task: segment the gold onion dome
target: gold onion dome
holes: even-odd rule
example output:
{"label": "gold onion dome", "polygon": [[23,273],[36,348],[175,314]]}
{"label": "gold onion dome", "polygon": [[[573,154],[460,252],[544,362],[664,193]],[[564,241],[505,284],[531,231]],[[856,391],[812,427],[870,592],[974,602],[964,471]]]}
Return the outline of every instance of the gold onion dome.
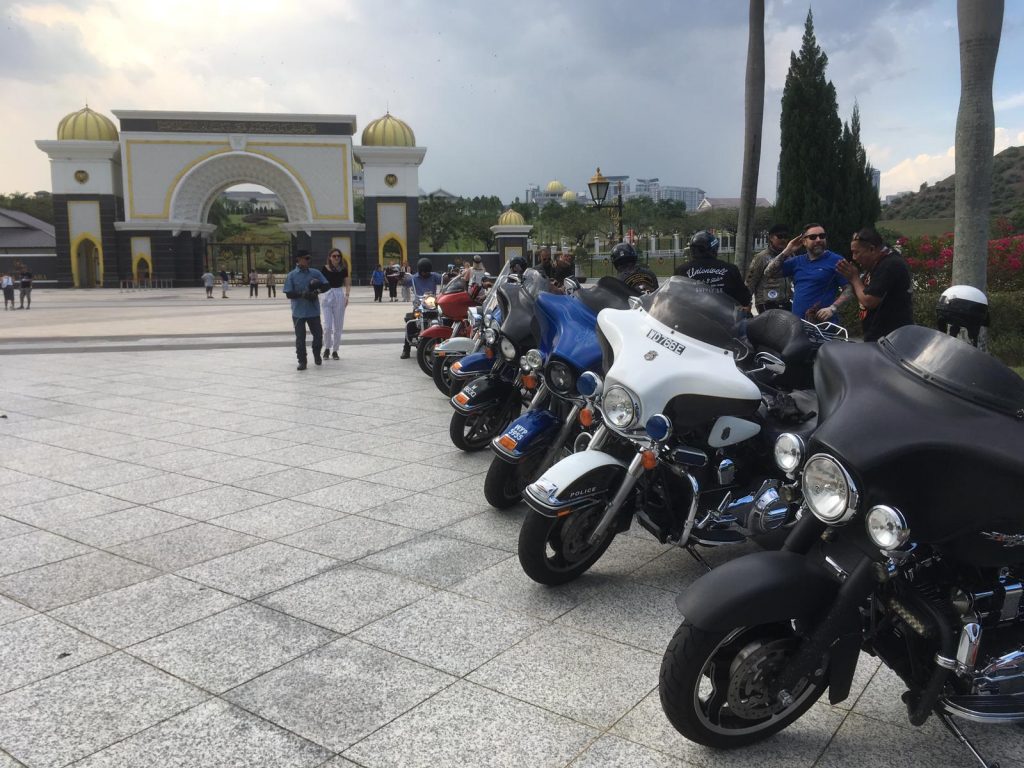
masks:
{"label": "gold onion dome", "polygon": [[92,110],[87,106],[80,110],[67,115],[58,123],[57,134],[57,140],[76,140],[115,141],[119,139],[118,132],[113,122],[105,116]]}
{"label": "gold onion dome", "polygon": [[571,190],[566,190],[562,195],[562,200],[569,202],[577,200],[577,193]]}
{"label": "gold onion dome", "polygon": [[562,194],[565,190],[565,186],[560,182],[555,180],[548,183],[546,187],[546,191],[551,194]]}
{"label": "gold onion dome", "polygon": [[414,132],[408,124],[401,120],[392,116],[388,113],[384,116],[372,121],[367,125],[362,134],[362,146],[415,147],[416,143]]}
{"label": "gold onion dome", "polygon": [[507,209],[499,216],[498,223],[500,225],[521,225],[525,224],[525,219],[521,214],[513,209]]}

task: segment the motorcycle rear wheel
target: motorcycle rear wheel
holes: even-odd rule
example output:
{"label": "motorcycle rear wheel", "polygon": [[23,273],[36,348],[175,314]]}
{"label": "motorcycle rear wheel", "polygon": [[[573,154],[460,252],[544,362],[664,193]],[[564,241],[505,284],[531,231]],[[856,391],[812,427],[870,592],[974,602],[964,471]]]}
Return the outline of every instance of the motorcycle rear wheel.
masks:
{"label": "motorcycle rear wheel", "polygon": [[438,344],[444,340],[436,337],[432,337],[425,339],[420,337],[417,347],[416,357],[418,365],[426,376],[431,377],[434,360],[434,349]]}
{"label": "motorcycle rear wheel", "polygon": [[597,504],[591,507],[560,518],[548,518],[531,509],[523,522],[518,543],[518,556],[524,572],[536,582],[550,586],[555,586],[574,580],[585,572],[601,557],[616,535],[614,524],[596,544],[589,544],[588,539],[602,516],[606,505]]}
{"label": "motorcycle rear wheel", "polygon": [[801,641],[787,622],[750,627],[740,627],[727,632],[704,631],[684,622],[678,629],[663,656],[659,682],[659,689],[663,710],[674,727],[689,740],[717,749],[733,749],[759,742],[784,729],[802,716],[821,696],[828,684],[827,670],[816,680],[803,680],[793,691],[793,701],[788,707],[769,700],[767,687],[794,655]]}
{"label": "motorcycle rear wheel", "polygon": [[485,449],[494,437],[500,433],[511,420],[517,416],[521,407],[518,403],[513,402],[467,415],[457,412],[453,414],[450,424],[450,439],[458,449],[469,452]]}

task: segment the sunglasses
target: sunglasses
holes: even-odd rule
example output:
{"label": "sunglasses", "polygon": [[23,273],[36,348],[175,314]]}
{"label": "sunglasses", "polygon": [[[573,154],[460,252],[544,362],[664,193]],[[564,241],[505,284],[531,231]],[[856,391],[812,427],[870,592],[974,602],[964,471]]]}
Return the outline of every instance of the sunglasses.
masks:
{"label": "sunglasses", "polygon": [[804,234],[805,239],[814,240],[826,240],[826,233],[814,233],[812,234]]}

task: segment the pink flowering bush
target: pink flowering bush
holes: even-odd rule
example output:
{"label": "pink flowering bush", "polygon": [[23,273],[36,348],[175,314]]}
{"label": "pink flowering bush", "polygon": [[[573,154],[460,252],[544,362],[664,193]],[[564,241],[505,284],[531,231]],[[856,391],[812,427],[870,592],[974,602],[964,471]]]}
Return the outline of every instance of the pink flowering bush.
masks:
{"label": "pink flowering bush", "polygon": [[[899,238],[896,242],[909,266],[913,277],[916,289],[924,291],[940,291],[952,285],[953,233],[947,233],[940,236],[922,236],[915,238]],[[988,292],[1024,291],[1024,235],[1016,234],[990,240],[988,246]]]}

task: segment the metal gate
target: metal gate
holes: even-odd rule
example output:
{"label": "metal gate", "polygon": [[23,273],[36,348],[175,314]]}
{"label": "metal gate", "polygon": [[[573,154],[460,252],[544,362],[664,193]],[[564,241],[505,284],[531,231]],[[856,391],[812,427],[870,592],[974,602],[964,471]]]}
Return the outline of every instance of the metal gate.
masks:
{"label": "metal gate", "polygon": [[205,268],[214,273],[224,270],[247,282],[249,272],[254,269],[261,274],[270,271],[279,274],[289,272],[292,248],[291,242],[216,243],[207,242]]}

